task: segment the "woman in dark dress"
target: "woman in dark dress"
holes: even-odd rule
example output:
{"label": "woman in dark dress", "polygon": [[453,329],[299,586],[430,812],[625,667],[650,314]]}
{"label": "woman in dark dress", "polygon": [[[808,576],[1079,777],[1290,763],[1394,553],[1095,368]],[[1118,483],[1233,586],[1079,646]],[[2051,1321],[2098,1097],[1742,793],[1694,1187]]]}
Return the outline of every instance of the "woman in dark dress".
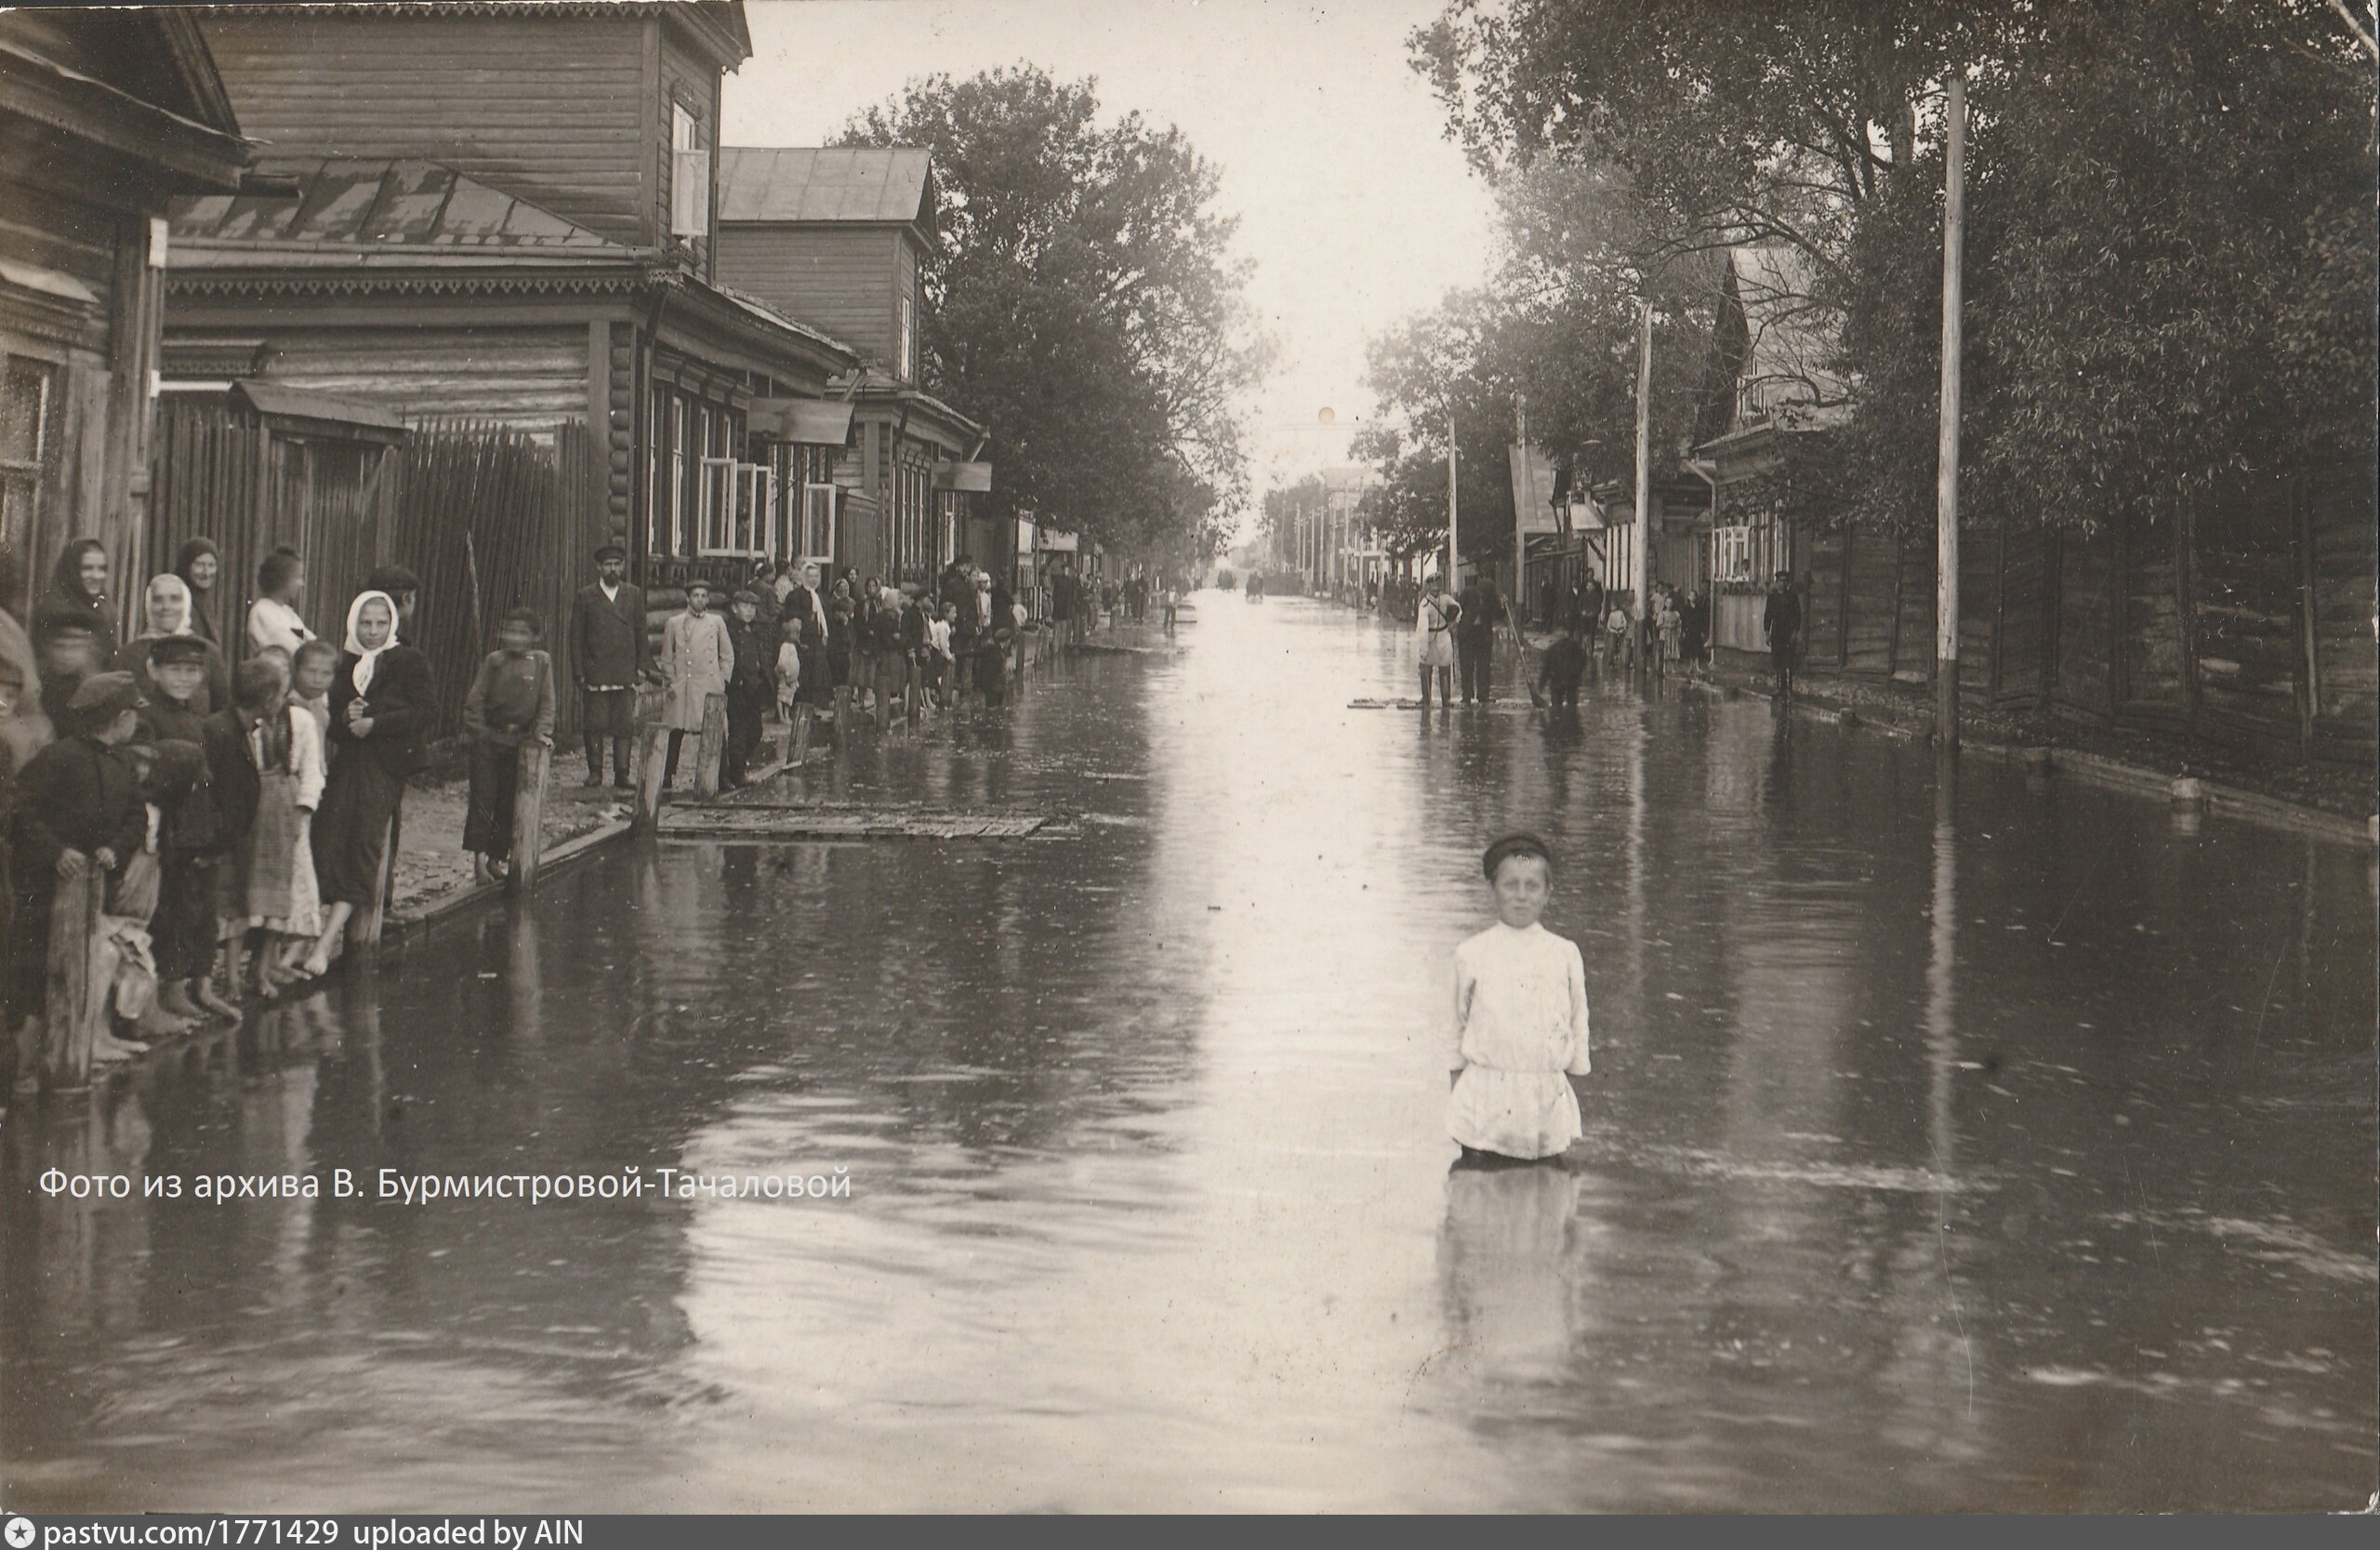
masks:
{"label": "woman in dark dress", "polygon": [[843,743],[856,718],[856,696],[853,692],[854,646],[858,625],[857,607],[849,573],[837,577],[826,604],[827,622],[825,656],[834,709],[834,735],[838,747]]}
{"label": "woman in dark dress", "polygon": [[311,849],[324,915],[324,931],[304,964],[309,976],[322,974],[350,916],[358,908],[376,905],[391,826],[407,779],[427,765],[426,742],[434,706],[434,689],[427,657],[417,649],[396,640],[397,606],[386,592],[368,590],[356,597],[348,609],[344,652],[329,691],[332,766],[311,832]]}
{"label": "woman in dark dress", "polygon": [[220,573],[219,553],[214,540],[196,537],[184,543],[178,551],[172,573],[185,583],[191,597],[190,629],[220,649],[220,640],[214,616],[218,602],[214,590]]}
{"label": "woman in dark dress", "polygon": [[86,537],[71,541],[62,550],[55,567],[50,587],[36,608],[36,638],[42,633],[42,624],[60,618],[86,622],[96,638],[98,659],[95,673],[113,669],[119,643],[112,613],[106,596],[111,566],[105,547],[98,539]]}

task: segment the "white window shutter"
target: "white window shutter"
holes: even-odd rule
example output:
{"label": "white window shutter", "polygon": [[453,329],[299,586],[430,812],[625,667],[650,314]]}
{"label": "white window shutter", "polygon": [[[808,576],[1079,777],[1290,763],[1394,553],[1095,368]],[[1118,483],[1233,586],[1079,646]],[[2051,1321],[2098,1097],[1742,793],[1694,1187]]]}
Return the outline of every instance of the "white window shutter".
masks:
{"label": "white window shutter", "polygon": [[680,149],[672,152],[671,234],[682,237],[707,237],[709,231],[709,152],[705,149]]}

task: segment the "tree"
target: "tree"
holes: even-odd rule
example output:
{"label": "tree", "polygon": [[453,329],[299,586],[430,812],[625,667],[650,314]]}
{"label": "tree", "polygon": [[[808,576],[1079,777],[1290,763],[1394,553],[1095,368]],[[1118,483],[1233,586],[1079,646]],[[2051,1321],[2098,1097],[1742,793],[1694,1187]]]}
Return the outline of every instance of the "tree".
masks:
{"label": "tree", "polygon": [[944,74],[912,82],[899,98],[856,117],[841,143],[924,145],[935,157],[938,243],[926,266],[925,383],[989,424],[999,470],[993,503],[1004,514],[1027,507],[1090,537],[1134,553],[1194,548],[1247,484],[1237,404],[1269,362],[1269,345],[1254,333],[1242,295],[1250,265],[1231,252],[1236,221],[1212,210],[1221,175],[1173,127],[1155,128],[1134,113],[1103,124],[1093,81],[1063,82],[1022,65],[957,81]]}
{"label": "tree", "polygon": [[1957,68],[1972,85],[1965,332],[1966,511],[1982,518],[2082,525],[2170,513],[2242,471],[2370,458],[2373,416],[2373,88],[2368,36],[2345,0],[2166,0],[2043,7],[2006,0],[1805,0],[1755,8],[1673,0],[1620,7],[1579,0],[1453,0],[1438,23],[1413,35],[1414,60],[1448,102],[1450,132],[1502,187],[1556,166],[1627,188],[1637,224],[1626,245],[1646,264],[1725,245],[1781,243],[1803,254],[1818,333],[1841,340],[1835,371],[1850,382],[1856,412],[1843,431],[1794,440],[1779,495],[1798,518],[1902,528],[1931,523],[1940,329],[1940,79]]}

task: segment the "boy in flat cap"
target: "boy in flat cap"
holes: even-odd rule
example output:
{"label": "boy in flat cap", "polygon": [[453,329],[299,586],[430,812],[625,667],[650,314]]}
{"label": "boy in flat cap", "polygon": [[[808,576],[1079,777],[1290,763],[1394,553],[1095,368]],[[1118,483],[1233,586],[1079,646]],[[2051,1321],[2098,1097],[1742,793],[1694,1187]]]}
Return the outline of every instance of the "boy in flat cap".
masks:
{"label": "boy in flat cap", "polygon": [[569,655],[581,697],[581,730],[588,763],[587,787],[601,785],[604,741],[611,740],[615,788],[629,788],[630,752],[635,735],[635,693],[638,683],[654,676],[653,652],[647,632],[645,594],[626,581],[627,550],[615,540],[595,550],[598,579],[575,594],[570,626]]}
{"label": "boy in flat cap", "polygon": [[[9,853],[11,922],[0,987],[6,1021],[17,1033],[13,1062],[18,1088],[25,1087],[43,1028],[52,905],[59,881],[79,880],[94,866],[114,879],[146,841],[147,821],[133,765],[122,750],[134,737],[143,699],[131,673],[108,670],[83,679],[64,707],[60,738],[35,752],[15,777]],[[124,1058],[136,1048],[107,1037],[94,1054],[102,1059]]]}

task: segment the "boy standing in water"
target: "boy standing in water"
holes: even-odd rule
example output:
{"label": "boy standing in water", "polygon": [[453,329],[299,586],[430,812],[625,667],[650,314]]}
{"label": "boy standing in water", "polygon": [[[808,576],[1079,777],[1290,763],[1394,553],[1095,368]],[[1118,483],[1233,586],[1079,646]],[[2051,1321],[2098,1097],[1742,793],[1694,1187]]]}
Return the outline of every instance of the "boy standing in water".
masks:
{"label": "boy standing in water", "polygon": [[1527,1161],[1558,1158],[1583,1132],[1570,1077],[1590,1074],[1589,1021],[1581,953],[1575,943],[1546,932],[1540,921],[1550,897],[1553,864],[1549,848],[1536,836],[1514,833],[1493,842],[1484,854],[1483,868],[1491,887],[1498,922],[1461,944],[1454,953],[1454,1011],[1450,1041],[1449,1129],[1467,1159]]}

